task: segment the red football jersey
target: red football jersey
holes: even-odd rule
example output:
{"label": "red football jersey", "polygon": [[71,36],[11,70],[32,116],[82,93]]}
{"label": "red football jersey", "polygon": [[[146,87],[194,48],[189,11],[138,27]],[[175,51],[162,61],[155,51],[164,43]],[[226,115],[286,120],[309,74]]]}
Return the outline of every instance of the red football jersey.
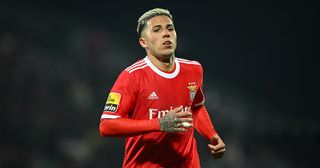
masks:
{"label": "red football jersey", "polygon": [[[184,110],[190,109],[192,113],[192,107],[202,105],[204,101],[204,97],[202,91],[203,72],[202,67],[197,61],[192,61],[184,59],[175,58],[175,68],[170,72],[164,72],[155,67],[147,57],[145,57],[125,69],[119,76],[109,94],[101,119],[112,119],[121,117],[138,120],[145,120],[163,117],[169,110],[177,107],[183,105]],[[196,141],[194,137],[194,129],[193,127],[186,132],[178,133],[153,132],[131,137],[126,137],[124,161],[122,167],[141,167],[145,168],[160,167],[190,167],[195,168],[200,167],[199,157],[198,155]],[[195,115],[192,120],[196,120]]]}

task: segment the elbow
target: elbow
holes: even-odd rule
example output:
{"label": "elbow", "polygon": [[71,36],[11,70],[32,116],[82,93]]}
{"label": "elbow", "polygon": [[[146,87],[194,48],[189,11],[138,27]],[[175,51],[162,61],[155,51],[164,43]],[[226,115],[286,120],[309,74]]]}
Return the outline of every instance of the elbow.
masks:
{"label": "elbow", "polygon": [[99,129],[100,137],[109,137],[110,135],[109,136],[109,131],[107,131],[107,124],[105,120],[100,120],[100,121]]}
{"label": "elbow", "polygon": [[108,136],[106,132],[105,131],[101,129],[101,126],[99,130],[100,136],[101,137],[107,137]]}

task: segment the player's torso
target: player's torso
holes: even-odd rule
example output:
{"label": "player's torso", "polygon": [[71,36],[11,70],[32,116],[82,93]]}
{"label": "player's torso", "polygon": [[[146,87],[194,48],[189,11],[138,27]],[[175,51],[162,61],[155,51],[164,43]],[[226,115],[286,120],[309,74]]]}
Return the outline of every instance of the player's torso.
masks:
{"label": "player's torso", "polygon": [[187,65],[179,62],[180,66],[179,73],[173,78],[167,78],[167,76],[162,76],[156,73],[150,68],[148,67],[140,71],[139,78],[137,85],[139,87],[136,99],[135,106],[133,113],[128,115],[130,118],[137,119],[148,119],[161,118],[165,113],[174,108],[178,107],[182,105],[185,109],[190,108],[193,102],[196,92],[199,88],[201,84],[201,77],[197,71],[195,65]]}
{"label": "player's torso", "polygon": [[[136,100],[134,110],[128,114],[130,118],[140,120],[160,118],[164,116],[169,110],[182,105],[186,111],[191,106],[197,90],[198,90],[201,85],[201,75],[199,72],[199,65],[193,64],[185,64],[180,62],[176,66],[174,72],[167,73],[156,71],[149,66],[139,70],[135,74],[137,78],[135,86],[138,87],[136,95]],[[194,129],[192,128],[186,132],[180,133],[171,133],[155,132],[133,137],[126,138],[126,151],[124,163],[125,167],[135,166],[156,167],[191,167],[189,166],[195,167],[199,166],[196,146],[196,142],[193,136]]]}

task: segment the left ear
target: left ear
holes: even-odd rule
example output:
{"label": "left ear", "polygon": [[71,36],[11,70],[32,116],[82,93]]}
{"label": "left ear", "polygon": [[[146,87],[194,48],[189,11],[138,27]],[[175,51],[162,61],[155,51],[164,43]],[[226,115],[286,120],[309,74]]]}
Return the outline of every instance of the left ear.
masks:
{"label": "left ear", "polygon": [[140,46],[146,49],[148,46],[147,46],[145,38],[141,38],[143,37],[139,38],[139,42]]}

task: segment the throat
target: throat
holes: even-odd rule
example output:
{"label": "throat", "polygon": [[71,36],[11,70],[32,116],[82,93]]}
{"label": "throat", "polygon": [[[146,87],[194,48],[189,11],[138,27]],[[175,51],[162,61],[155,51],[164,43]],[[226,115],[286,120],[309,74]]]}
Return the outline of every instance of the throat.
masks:
{"label": "throat", "polygon": [[148,56],[148,57],[152,64],[153,64],[160,70],[164,72],[172,72],[175,68],[174,56],[173,56],[168,59],[163,59],[152,56]]}
{"label": "throat", "polygon": [[164,72],[169,73],[173,72],[175,69],[175,63],[174,62],[172,63],[164,63],[164,66],[161,68],[158,67],[158,69],[159,69]]}

